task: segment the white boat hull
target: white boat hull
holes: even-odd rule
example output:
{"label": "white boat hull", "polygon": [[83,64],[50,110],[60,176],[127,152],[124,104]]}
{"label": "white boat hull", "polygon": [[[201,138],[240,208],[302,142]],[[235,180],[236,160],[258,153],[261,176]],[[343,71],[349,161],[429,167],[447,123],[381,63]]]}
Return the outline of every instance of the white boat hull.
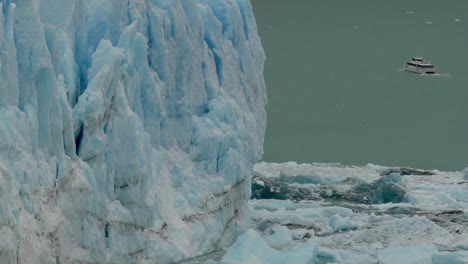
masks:
{"label": "white boat hull", "polygon": [[438,70],[434,68],[430,68],[426,69],[410,65],[405,65],[405,66],[404,70],[407,71],[420,74],[435,74],[437,71]]}

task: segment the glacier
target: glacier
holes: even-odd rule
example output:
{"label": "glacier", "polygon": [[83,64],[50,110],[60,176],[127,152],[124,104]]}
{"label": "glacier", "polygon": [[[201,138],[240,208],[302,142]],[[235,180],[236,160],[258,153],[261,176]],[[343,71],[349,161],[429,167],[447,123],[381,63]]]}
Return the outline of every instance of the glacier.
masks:
{"label": "glacier", "polygon": [[230,245],[250,224],[248,201],[251,193],[252,166],[261,158],[266,121],[266,95],[263,73],[264,56],[250,3],[246,0],[1,0],[0,6],[0,263],[174,263],[212,252]]}

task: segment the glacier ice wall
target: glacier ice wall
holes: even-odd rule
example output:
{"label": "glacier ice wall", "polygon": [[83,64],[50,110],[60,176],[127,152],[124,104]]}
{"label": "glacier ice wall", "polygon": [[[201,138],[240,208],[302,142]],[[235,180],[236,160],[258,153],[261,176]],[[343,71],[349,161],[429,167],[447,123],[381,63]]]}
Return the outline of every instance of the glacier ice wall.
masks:
{"label": "glacier ice wall", "polygon": [[209,252],[232,243],[248,222],[247,200],[250,195],[250,177],[254,163],[261,157],[266,118],[265,110],[266,96],[263,74],[264,55],[249,0],[0,0],[0,263],[171,263]]}

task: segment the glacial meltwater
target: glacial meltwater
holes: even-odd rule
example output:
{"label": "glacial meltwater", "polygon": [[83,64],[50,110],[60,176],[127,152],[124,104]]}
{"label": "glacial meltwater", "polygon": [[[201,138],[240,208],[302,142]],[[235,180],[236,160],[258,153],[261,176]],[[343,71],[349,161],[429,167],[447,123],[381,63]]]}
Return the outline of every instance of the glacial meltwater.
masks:
{"label": "glacial meltwater", "polygon": [[[409,166],[428,169],[460,170],[467,166],[468,130],[468,1],[404,0],[386,1],[382,0],[324,1],[296,0],[292,2],[275,0],[252,0],[258,27],[267,58],[265,72],[269,103],[267,107],[268,118],[264,160],[270,162],[294,161],[299,162],[339,162],[345,164],[363,164],[372,163],[391,166]],[[402,71],[403,66],[412,56],[421,56],[433,62],[442,74],[435,76],[422,76]]]}

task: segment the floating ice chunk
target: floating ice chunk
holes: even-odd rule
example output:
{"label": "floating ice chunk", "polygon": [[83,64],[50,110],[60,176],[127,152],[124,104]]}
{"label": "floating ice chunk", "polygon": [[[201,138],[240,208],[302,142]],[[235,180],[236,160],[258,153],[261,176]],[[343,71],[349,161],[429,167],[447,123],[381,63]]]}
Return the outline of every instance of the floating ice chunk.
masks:
{"label": "floating ice chunk", "polygon": [[338,231],[342,231],[353,230],[358,228],[358,224],[353,221],[348,217],[343,217],[337,214],[331,217],[329,223],[330,227],[336,232]]}
{"label": "floating ice chunk", "polygon": [[463,202],[468,202],[468,190],[460,189],[455,189],[457,190],[452,190],[448,191],[450,196],[454,198],[456,201]]}
{"label": "floating ice chunk", "polygon": [[462,250],[468,250],[468,238],[465,238],[461,240],[456,243],[455,247]]}
{"label": "floating ice chunk", "polygon": [[453,253],[445,252],[437,253],[432,255],[432,263],[430,264],[467,264],[468,262],[468,251],[464,251],[462,252],[457,252]]}
{"label": "floating ice chunk", "polygon": [[298,184],[288,184],[281,181],[280,178],[261,178],[255,175],[252,182],[252,194],[251,198],[258,199],[266,199],[289,200],[293,200],[295,201],[316,199],[318,197],[318,193],[312,191],[305,186],[302,186]]}
{"label": "floating ice chunk", "polygon": [[433,24],[433,22],[431,21],[426,21],[425,24],[428,25]]}
{"label": "floating ice chunk", "polygon": [[378,253],[378,258],[379,264],[396,264],[394,263],[403,264],[431,264],[431,258],[432,254],[437,253],[438,249],[433,245],[424,245],[420,246],[400,247],[393,247],[387,248]]}
{"label": "floating ice chunk", "polygon": [[461,19],[457,18],[453,20],[456,22],[461,22],[463,20]]}
{"label": "floating ice chunk", "polygon": [[390,168],[390,167],[378,165],[370,163],[366,165],[366,169],[367,168],[371,170],[373,170],[379,173],[380,174],[381,174],[389,170]]}
{"label": "floating ice chunk", "polygon": [[345,217],[348,217],[352,215],[353,213],[353,211],[351,209],[337,206],[329,206],[331,207],[327,207],[323,208],[324,213],[325,213],[331,216],[333,215],[337,215]]}
{"label": "floating ice chunk", "polygon": [[311,242],[305,243],[301,248],[296,248],[286,251],[277,251],[269,246],[255,230],[248,230],[243,234],[242,234],[223,257],[221,261],[222,264],[282,264],[286,263],[291,264],[309,264],[314,263],[317,257],[317,246]]}
{"label": "floating ice chunk", "polygon": [[253,180],[255,181],[254,182],[259,185],[264,187],[265,185],[264,181],[261,180],[257,178]]}
{"label": "floating ice chunk", "polygon": [[466,168],[462,171],[462,175],[463,174],[465,180],[468,180],[468,167]]}
{"label": "floating ice chunk", "polygon": [[277,249],[280,249],[285,248],[292,245],[292,240],[290,234],[289,236],[289,231],[287,227],[279,225],[275,228],[274,229],[274,233],[271,235],[266,237],[266,241],[270,247]]}
{"label": "floating ice chunk", "polygon": [[293,228],[290,232],[292,240],[302,240],[312,238],[315,233],[313,229],[297,228]]}
{"label": "floating ice chunk", "polygon": [[322,247],[319,247],[318,250],[317,254],[317,258],[322,262],[326,263],[335,262],[340,262],[341,260],[341,256],[334,250]]}
{"label": "floating ice chunk", "polygon": [[367,203],[397,203],[403,201],[406,193],[406,189],[403,185],[401,175],[394,173],[392,173],[373,182],[369,184],[365,183],[357,186],[352,190],[352,194],[354,194],[355,200],[359,200],[359,197],[362,197],[362,202]]}
{"label": "floating ice chunk", "polygon": [[434,198],[437,198],[441,203],[448,204],[453,204],[453,205],[457,204],[457,200],[450,195],[450,194],[443,192],[438,192],[434,194]]}

